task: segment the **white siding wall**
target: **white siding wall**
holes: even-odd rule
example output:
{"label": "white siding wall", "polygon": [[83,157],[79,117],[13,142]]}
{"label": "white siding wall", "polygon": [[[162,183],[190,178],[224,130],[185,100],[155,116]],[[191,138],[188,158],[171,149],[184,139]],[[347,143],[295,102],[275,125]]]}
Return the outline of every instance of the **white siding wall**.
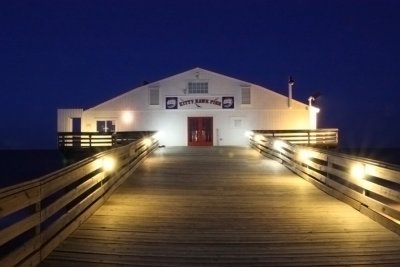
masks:
{"label": "white siding wall", "polygon": [[58,109],[57,112],[57,128],[58,132],[71,132],[72,130],[72,118],[81,118],[83,113],[83,109]]}
{"label": "white siding wall", "polygon": [[314,107],[309,107],[309,129],[317,129],[317,121],[318,117],[317,116],[319,112],[319,109]]}

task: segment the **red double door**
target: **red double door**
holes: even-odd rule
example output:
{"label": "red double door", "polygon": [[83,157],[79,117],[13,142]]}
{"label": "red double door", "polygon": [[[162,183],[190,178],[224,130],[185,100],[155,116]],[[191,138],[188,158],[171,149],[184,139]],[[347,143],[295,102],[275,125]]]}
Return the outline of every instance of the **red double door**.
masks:
{"label": "red double door", "polygon": [[188,145],[191,146],[212,146],[213,144],[213,118],[211,117],[188,117]]}

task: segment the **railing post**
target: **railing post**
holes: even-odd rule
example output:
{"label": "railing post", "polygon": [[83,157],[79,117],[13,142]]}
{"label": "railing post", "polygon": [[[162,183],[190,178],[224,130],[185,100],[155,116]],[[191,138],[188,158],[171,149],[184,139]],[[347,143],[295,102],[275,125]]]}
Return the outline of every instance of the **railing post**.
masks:
{"label": "railing post", "polygon": [[[326,171],[326,175],[325,175],[327,179],[330,179],[330,174],[332,170],[333,166],[333,164],[330,158],[330,156],[327,156],[327,164]],[[326,184],[326,181],[325,182]]]}
{"label": "railing post", "polygon": [[338,143],[338,130],[336,130],[335,133],[335,139],[337,145]]}
{"label": "railing post", "polygon": [[38,202],[36,202],[34,207],[35,211],[33,212],[41,214],[40,215],[39,218],[39,222],[36,224],[35,229],[35,236],[38,237],[39,237],[39,242],[40,246],[39,253],[40,261],[42,261],[42,239],[41,229],[42,213],[41,208],[42,194],[43,184],[44,183],[40,182],[39,189],[39,197]]}

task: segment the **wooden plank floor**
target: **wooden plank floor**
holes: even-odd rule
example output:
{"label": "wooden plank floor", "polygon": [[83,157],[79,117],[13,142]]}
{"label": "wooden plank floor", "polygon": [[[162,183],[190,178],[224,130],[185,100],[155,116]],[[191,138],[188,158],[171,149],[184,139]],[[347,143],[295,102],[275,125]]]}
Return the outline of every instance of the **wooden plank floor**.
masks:
{"label": "wooden plank floor", "polygon": [[347,205],[327,195],[274,161],[264,158],[251,149],[230,147],[196,148],[177,147],[159,149],[150,157],[135,172],[94,215],[65,241],[43,262],[42,266],[177,266],[383,266],[400,266],[400,236],[389,231]]}

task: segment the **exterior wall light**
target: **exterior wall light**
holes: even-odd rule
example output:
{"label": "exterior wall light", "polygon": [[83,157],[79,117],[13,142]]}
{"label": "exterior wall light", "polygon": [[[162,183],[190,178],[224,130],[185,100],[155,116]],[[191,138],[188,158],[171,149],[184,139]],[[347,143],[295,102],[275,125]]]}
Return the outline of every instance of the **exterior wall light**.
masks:
{"label": "exterior wall light", "polygon": [[246,137],[249,138],[253,136],[254,136],[254,132],[250,131],[246,131],[245,134]]}
{"label": "exterior wall light", "polygon": [[124,111],[122,114],[122,119],[123,123],[128,124],[132,123],[133,121],[133,116],[132,111]]}
{"label": "exterior wall light", "polygon": [[155,139],[158,141],[163,138],[165,134],[164,135],[164,131],[160,130],[158,131],[156,131],[158,132],[154,134],[153,137]]}
{"label": "exterior wall light", "polygon": [[104,157],[103,160],[102,165],[103,171],[108,172],[110,172],[114,170],[115,168],[115,159],[111,157],[107,156],[108,157]]}

